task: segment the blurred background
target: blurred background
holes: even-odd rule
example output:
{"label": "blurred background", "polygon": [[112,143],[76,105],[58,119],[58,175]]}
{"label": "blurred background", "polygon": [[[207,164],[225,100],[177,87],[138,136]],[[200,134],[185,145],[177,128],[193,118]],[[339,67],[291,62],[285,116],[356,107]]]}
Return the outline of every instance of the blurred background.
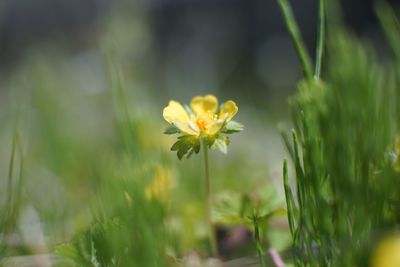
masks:
{"label": "blurred background", "polygon": [[[31,247],[31,251],[48,251],[47,245],[68,241],[78,229],[84,229],[91,220],[91,201],[103,184],[101,176],[116,168],[114,164],[119,161],[120,138],[126,138],[118,130],[118,121],[127,112],[134,127],[132,137],[140,146],[132,145],[131,159],[141,157],[152,166],[161,162],[168,165],[179,181],[177,187],[186,192],[175,202],[197,203],[200,169],[198,162],[200,158],[179,162],[169,149],[174,139],[161,135],[166,124],[162,120],[162,110],[171,98],[187,104],[194,95],[215,94],[222,101],[233,99],[239,106],[237,120],[245,125],[245,130],[233,138],[228,156],[213,152],[212,159],[215,191],[252,192],[261,186],[268,191],[269,205],[284,207],[281,167],[286,154],[277,129],[279,123],[288,124],[289,116],[287,101],[301,76],[300,67],[277,4],[275,0],[146,0],[126,1],[88,0],[1,0],[0,6],[0,176],[8,178],[13,137],[16,130],[20,133],[23,152],[18,162],[24,160],[23,183],[15,182],[14,186],[23,188],[20,196],[24,203],[15,223],[19,233],[11,238],[11,243]],[[383,43],[383,36],[374,11],[374,0],[343,0],[343,19],[353,33],[375,45],[384,60],[387,49]],[[309,51],[314,54],[316,37],[317,1],[313,0],[291,1]],[[192,216],[191,206],[177,208],[176,213]],[[274,243],[272,235],[269,240],[279,248],[288,244],[288,238]],[[288,232],[284,220],[274,225]],[[114,88],[121,86],[125,89],[123,94],[115,93]],[[0,182],[3,191],[7,183],[5,178]],[[185,244],[192,247],[193,242],[189,237]],[[400,1],[390,1],[393,6],[399,5]],[[3,196],[1,204],[9,203]]]}
{"label": "blurred background", "polygon": [[[294,83],[299,77],[299,68],[276,1],[270,0],[232,0],[202,1],[192,0],[110,1],[102,0],[70,1],[58,0],[54,1],[40,0],[5,0],[1,2],[0,31],[0,55],[2,76],[6,77],[32,53],[50,53],[55,50],[61,50],[69,59],[89,61],[85,56],[98,54],[101,50],[102,39],[108,38],[114,42],[115,47],[124,46],[127,54],[123,59],[131,64],[139,64],[138,72],[151,73],[151,85],[147,84],[144,90],[149,91],[151,86],[156,95],[171,97],[179,94],[188,97],[194,94],[217,90],[221,94],[225,93],[264,105],[268,102],[270,109],[282,106]],[[344,21],[356,33],[362,36],[380,36],[374,9],[374,1],[351,0],[344,3],[343,7]],[[308,47],[313,51],[315,46],[317,1],[306,0],[292,2],[294,9]],[[388,1],[394,4],[399,1]]]}

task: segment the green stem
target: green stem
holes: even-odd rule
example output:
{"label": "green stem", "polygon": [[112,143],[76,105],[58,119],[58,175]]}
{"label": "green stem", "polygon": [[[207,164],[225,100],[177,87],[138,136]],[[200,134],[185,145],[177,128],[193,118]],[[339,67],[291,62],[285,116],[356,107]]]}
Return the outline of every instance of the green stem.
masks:
{"label": "green stem", "polygon": [[217,256],[218,255],[217,244],[215,233],[215,229],[213,224],[212,221],[212,204],[211,187],[209,169],[208,148],[206,141],[203,138],[202,143],[204,154],[205,179],[205,183],[206,205],[206,215],[208,228],[208,232],[211,251],[211,255],[213,256]]}
{"label": "green stem", "polygon": [[320,79],[322,60],[324,51],[325,41],[325,29],[326,25],[325,18],[325,0],[320,0],[319,3],[319,13],[318,32],[317,47],[316,54],[315,73],[314,75],[315,79]]}
{"label": "green stem", "polygon": [[287,165],[287,161],[285,158],[283,166],[283,174],[284,188],[286,201],[287,207],[287,214],[290,231],[293,238],[295,238],[295,225],[294,208],[294,204],[293,195],[289,184],[288,171]]}
{"label": "green stem", "polygon": [[293,12],[288,0],[278,0],[279,5],[283,14],[285,22],[291,38],[296,50],[301,63],[304,77],[308,79],[312,79],[313,74],[312,67],[312,61],[310,56],[305,46],[297,23],[294,17]]}
{"label": "green stem", "polygon": [[253,217],[254,235],[256,243],[256,247],[261,267],[265,267],[266,266],[265,259],[264,251],[261,244],[259,230],[257,213],[256,212],[254,208],[253,213]]}
{"label": "green stem", "polygon": [[13,196],[13,188],[14,166],[16,152],[17,144],[17,135],[14,135],[12,143],[12,147],[10,159],[8,172],[7,187],[6,209],[5,215],[1,226],[5,228],[5,231],[10,231],[11,226],[12,222],[11,221],[13,213],[13,208],[14,208],[12,204]]}

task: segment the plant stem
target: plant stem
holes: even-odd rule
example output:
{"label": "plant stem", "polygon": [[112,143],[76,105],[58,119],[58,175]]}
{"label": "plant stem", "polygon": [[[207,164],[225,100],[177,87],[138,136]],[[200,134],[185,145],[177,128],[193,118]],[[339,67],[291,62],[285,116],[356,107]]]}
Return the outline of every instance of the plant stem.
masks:
{"label": "plant stem", "polygon": [[253,217],[254,235],[256,243],[256,249],[258,254],[260,265],[261,267],[265,267],[266,266],[265,259],[264,251],[261,244],[259,230],[257,213],[255,209],[253,209]]}
{"label": "plant stem", "polygon": [[14,210],[13,201],[13,186],[14,180],[13,182],[14,172],[14,166],[16,154],[17,144],[17,135],[15,134],[13,138],[12,145],[12,147],[10,159],[8,172],[7,187],[7,192],[6,205],[6,209],[4,218],[1,226],[4,227],[6,232],[10,232],[13,222],[12,224],[12,219]]}
{"label": "plant stem", "polygon": [[318,32],[317,47],[316,54],[315,71],[314,75],[315,79],[320,79],[322,60],[325,43],[325,29],[326,25],[325,18],[325,0],[320,0],[319,3],[319,11]]}
{"label": "plant stem", "polygon": [[278,0],[279,5],[283,14],[287,29],[289,33],[296,50],[301,63],[304,77],[308,79],[312,79],[312,61],[310,56],[305,46],[297,23],[294,17],[293,12],[288,0]]}
{"label": "plant stem", "polygon": [[211,254],[212,256],[216,256],[218,255],[217,244],[215,233],[215,229],[212,222],[212,204],[211,187],[209,169],[208,148],[206,141],[203,138],[202,143],[204,154],[205,179],[205,183],[206,205],[206,214],[208,229],[209,241],[211,250]]}
{"label": "plant stem", "polygon": [[283,166],[283,174],[284,188],[286,201],[287,207],[287,214],[290,231],[293,238],[294,240],[295,234],[295,219],[293,210],[294,210],[293,204],[294,204],[293,196],[289,183],[288,172],[287,165],[287,161],[285,158]]}

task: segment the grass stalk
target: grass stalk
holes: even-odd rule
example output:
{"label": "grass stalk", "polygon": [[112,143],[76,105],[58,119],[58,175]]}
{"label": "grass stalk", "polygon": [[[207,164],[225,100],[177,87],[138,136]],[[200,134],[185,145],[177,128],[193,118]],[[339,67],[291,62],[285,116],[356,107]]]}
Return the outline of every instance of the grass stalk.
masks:
{"label": "grass stalk", "polygon": [[325,14],[326,14],[325,9],[325,1],[327,0],[320,0],[319,3],[319,8],[318,29],[317,45],[316,54],[315,71],[314,76],[316,80],[320,79],[321,72],[322,60],[324,52],[325,42],[326,17]]}
{"label": "grass stalk", "polygon": [[280,7],[289,33],[296,50],[298,56],[300,60],[304,77],[308,79],[312,79],[313,75],[312,66],[312,61],[310,56],[307,50],[302,37],[297,23],[294,16],[293,11],[288,1],[289,0],[277,0]]}
{"label": "grass stalk", "polygon": [[261,243],[259,230],[258,221],[258,217],[257,213],[255,209],[253,209],[253,217],[254,235],[255,240],[256,244],[256,248],[259,259],[260,265],[262,267],[266,267],[265,259],[265,255],[264,250]]}
{"label": "grass stalk", "polygon": [[216,237],[215,229],[212,220],[212,205],[211,186],[210,179],[209,164],[208,147],[206,142],[203,138],[202,142],[204,158],[205,178],[205,186],[206,208],[206,217],[208,229],[208,233],[211,252],[212,257],[213,256],[218,256],[217,242]]}
{"label": "grass stalk", "polygon": [[12,205],[13,197],[13,188],[14,180],[13,182],[14,173],[14,169],[16,154],[18,137],[16,133],[13,138],[12,144],[12,148],[10,157],[8,173],[7,180],[7,194],[6,203],[5,207],[6,207],[5,213],[4,220],[2,223],[5,231],[9,233],[12,223],[13,212],[14,206]]}
{"label": "grass stalk", "polygon": [[400,49],[397,47],[400,42],[400,23],[394,11],[389,4],[384,1],[377,1],[376,11],[379,19],[383,27],[384,32],[387,40],[397,60],[400,60]]}
{"label": "grass stalk", "polygon": [[289,183],[288,172],[287,165],[287,161],[285,158],[283,165],[283,174],[284,188],[286,201],[287,207],[287,214],[288,218],[289,226],[292,236],[293,237],[295,233],[295,224],[294,209],[293,205],[294,203],[293,196]]}

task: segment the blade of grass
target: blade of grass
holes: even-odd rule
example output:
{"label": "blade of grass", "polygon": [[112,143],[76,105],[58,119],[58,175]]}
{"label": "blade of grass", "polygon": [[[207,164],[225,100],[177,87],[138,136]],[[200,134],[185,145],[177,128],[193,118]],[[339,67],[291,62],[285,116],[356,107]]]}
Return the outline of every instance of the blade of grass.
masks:
{"label": "blade of grass", "polygon": [[295,226],[294,207],[294,203],[293,196],[289,183],[287,164],[287,160],[285,158],[283,165],[283,174],[284,188],[286,201],[287,207],[287,214],[289,225],[290,230],[292,237],[294,236],[295,232]]}
{"label": "blade of grass", "polygon": [[[12,142],[12,148],[10,157],[8,173],[7,178],[7,185],[5,209],[4,213],[5,215],[1,223],[1,230],[3,233],[7,233],[11,231],[15,220],[16,212],[18,208],[15,204],[19,203],[19,193],[21,185],[20,180],[18,181],[17,188],[18,192],[15,195],[14,184],[15,162],[16,160],[17,148],[20,152],[20,140],[19,135],[16,130]],[[21,164],[20,169],[20,176],[21,174],[22,166]],[[22,158],[19,163],[22,164]],[[15,203],[12,201],[15,200]]]}
{"label": "blade of grass", "polygon": [[400,44],[400,24],[398,19],[393,9],[384,1],[378,1],[376,8],[377,15],[383,27],[385,34],[387,40],[397,60],[400,60],[400,49],[398,44]]}
{"label": "blade of grass", "polygon": [[320,79],[321,71],[322,60],[324,51],[325,43],[325,29],[326,25],[325,18],[325,0],[320,0],[319,3],[319,13],[318,30],[317,45],[316,56],[315,69],[315,73],[314,75],[315,79]]}
{"label": "blade of grass", "polygon": [[296,50],[298,56],[300,60],[304,77],[308,79],[312,79],[313,75],[312,66],[312,61],[310,56],[307,50],[303,40],[297,23],[294,16],[293,11],[288,1],[289,0],[277,0],[280,7],[289,33]]}

